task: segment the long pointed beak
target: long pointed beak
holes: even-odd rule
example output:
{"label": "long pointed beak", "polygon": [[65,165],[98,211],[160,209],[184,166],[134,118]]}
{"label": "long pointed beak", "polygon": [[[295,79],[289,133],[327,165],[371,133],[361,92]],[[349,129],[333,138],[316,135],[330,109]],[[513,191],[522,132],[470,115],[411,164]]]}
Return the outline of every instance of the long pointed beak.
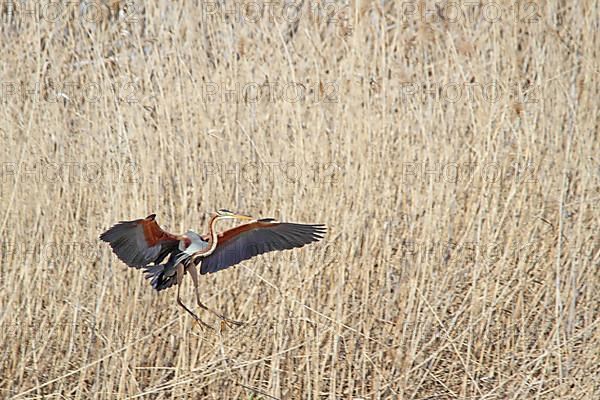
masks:
{"label": "long pointed beak", "polygon": [[234,214],[233,217],[237,219],[244,220],[254,220],[254,218],[249,216],[238,214]]}

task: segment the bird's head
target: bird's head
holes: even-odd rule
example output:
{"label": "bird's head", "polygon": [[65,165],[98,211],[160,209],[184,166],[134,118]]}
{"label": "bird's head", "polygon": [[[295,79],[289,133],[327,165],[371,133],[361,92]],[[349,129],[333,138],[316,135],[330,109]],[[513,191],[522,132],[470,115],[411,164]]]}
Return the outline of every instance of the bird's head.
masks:
{"label": "bird's head", "polygon": [[216,215],[218,219],[230,219],[249,220],[253,220],[253,218],[252,217],[240,214],[237,214],[225,209],[220,209],[216,211]]}

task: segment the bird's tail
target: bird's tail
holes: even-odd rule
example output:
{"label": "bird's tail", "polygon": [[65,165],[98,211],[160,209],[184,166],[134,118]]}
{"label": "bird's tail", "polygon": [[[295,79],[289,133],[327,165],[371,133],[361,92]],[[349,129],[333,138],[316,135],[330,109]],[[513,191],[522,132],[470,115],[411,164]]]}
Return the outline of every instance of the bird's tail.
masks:
{"label": "bird's tail", "polygon": [[151,284],[153,288],[159,291],[166,289],[176,284],[177,280],[177,276],[176,269],[173,263],[167,262],[168,263],[146,267],[144,271],[146,273],[145,277],[151,280]]}
{"label": "bird's tail", "polygon": [[158,291],[169,288],[177,283],[177,266],[191,257],[190,255],[184,252],[178,251],[172,251],[168,261],[163,264],[154,265],[145,267],[144,271],[146,274],[146,278],[151,280],[151,286]]}

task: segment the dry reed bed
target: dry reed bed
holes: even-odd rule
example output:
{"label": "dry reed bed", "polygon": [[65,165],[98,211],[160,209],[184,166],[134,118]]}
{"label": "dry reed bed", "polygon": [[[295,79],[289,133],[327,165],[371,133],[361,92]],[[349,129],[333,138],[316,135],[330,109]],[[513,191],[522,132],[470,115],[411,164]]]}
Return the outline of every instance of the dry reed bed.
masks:
{"label": "dry reed bed", "polygon": [[[303,3],[298,18],[266,18],[233,20],[204,3],[171,4],[163,1],[132,8],[111,2],[121,15],[82,18],[79,8],[66,9],[56,18],[11,14],[3,4],[1,25],[2,83],[0,257],[0,397],[33,398],[380,398],[433,399],[472,398],[592,398],[600,394],[599,259],[600,169],[598,135],[598,9],[591,1],[576,5],[536,3],[539,17],[531,21],[502,3],[493,4],[505,11],[497,22],[476,13],[474,19],[449,20],[442,11],[430,20],[411,13],[410,3],[354,2],[345,7],[331,2],[337,21],[318,16],[319,3]],[[141,217],[156,211],[162,225],[175,232],[204,229],[208,211],[223,207],[286,220],[327,223],[331,229],[324,242],[299,251],[268,255],[203,280],[203,300],[232,317],[248,321],[244,327],[215,334],[199,331],[175,304],[173,292],[155,294],[139,272],[125,268],[96,237],[116,220]],[[279,89],[306,89],[302,100]],[[251,89],[262,86],[262,97],[255,101]],[[190,284],[183,289],[188,301],[193,300]]]}

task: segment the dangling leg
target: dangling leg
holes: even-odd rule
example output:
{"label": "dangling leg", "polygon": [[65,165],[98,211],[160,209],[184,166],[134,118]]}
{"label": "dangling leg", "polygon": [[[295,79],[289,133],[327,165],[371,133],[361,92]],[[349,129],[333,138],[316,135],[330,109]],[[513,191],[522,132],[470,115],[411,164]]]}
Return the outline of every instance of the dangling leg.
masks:
{"label": "dangling leg", "polygon": [[181,300],[180,295],[180,290],[184,275],[185,268],[183,264],[180,263],[177,267],[177,303],[187,311],[195,320],[201,328],[205,327],[209,329],[213,329],[212,327],[202,321],[198,316],[185,306]]}
{"label": "dangling leg", "polygon": [[192,279],[195,289],[196,294],[196,298],[198,306],[203,309],[210,312],[225,322],[233,325],[240,326],[244,323],[238,321],[232,320],[210,309],[202,303],[201,304],[200,297],[198,279],[198,274],[195,263],[190,263],[188,270]]}

